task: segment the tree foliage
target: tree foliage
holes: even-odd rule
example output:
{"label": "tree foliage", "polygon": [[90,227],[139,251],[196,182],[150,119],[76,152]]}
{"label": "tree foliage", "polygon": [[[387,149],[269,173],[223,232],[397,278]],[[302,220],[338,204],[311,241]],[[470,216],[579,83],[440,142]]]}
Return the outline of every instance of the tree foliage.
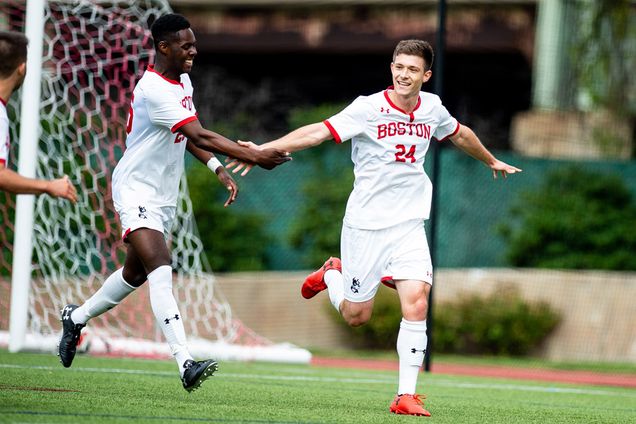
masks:
{"label": "tree foliage", "polygon": [[269,241],[269,237],[265,231],[265,218],[257,213],[242,213],[230,206],[226,208],[223,205],[229,193],[218,181],[208,168],[197,164],[188,170],[188,182],[194,213],[198,228],[204,247],[204,252],[213,270],[217,272],[262,270],[267,268],[266,247]]}
{"label": "tree foliage", "polygon": [[[340,235],[346,203],[353,186],[353,173],[350,159],[350,147],[335,144],[329,140],[318,146],[295,154],[295,160],[311,162],[311,174],[306,178],[302,188],[305,201],[290,226],[289,239],[291,246],[304,252],[304,265],[311,268],[321,265],[327,257],[340,255]],[[315,122],[321,122],[341,110],[345,106],[338,104],[327,104],[309,108],[295,109],[290,113],[289,124],[292,129]]]}
{"label": "tree foliage", "polygon": [[524,193],[511,208],[507,222],[498,227],[508,244],[507,260],[512,266],[575,269],[636,270],[636,207],[632,201],[631,193],[619,177],[589,171],[574,166],[549,173],[541,186],[534,191]]}
{"label": "tree foliage", "polygon": [[576,30],[572,34],[574,41],[572,57],[581,93],[594,108],[600,106],[620,114],[636,115],[636,79],[633,72],[636,67],[636,12],[630,0],[593,0],[575,2],[577,13]]}

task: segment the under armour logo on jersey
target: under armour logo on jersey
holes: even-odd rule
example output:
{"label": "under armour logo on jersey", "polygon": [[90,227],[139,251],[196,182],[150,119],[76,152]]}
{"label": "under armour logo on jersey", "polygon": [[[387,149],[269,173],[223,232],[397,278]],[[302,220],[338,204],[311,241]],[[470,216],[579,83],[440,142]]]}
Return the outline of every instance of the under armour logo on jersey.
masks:
{"label": "under armour logo on jersey", "polygon": [[142,206],[139,206],[139,212],[138,216],[143,219],[147,219],[146,210],[146,208]]}
{"label": "under armour logo on jersey", "polygon": [[381,107],[380,112],[383,113],[389,114],[390,112],[390,108],[387,108]]}
{"label": "under armour logo on jersey", "polygon": [[360,284],[359,280],[357,278],[353,278],[351,288],[350,288],[353,293],[357,293],[359,292]]}
{"label": "under armour logo on jersey", "polygon": [[422,352],[424,354],[426,353],[426,349],[422,349],[420,350],[415,348],[411,348],[411,353],[415,353],[414,354],[418,352]]}
{"label": "under armour logo on jersey", "polygon": [[175,314],[174,317],[164,319],[164,323],[166,324],[170,324],[170,321],[173,320],[179,320],[180,318],[178,314]]}

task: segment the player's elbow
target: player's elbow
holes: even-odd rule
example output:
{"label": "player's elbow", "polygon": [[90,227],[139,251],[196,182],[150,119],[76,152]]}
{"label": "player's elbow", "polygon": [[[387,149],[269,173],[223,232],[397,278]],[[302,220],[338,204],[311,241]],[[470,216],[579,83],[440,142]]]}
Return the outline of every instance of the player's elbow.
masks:
{"label": "player's elbow", "polygon": [[204,150],[206,146],[209,145],[210,139],[211,137],[206,133],[205,129],[201,128],[188,134],[187,135],[189,141],[196,147]]}
{"label": "player's elbow", "polygon": [[462,125],[460,131],[454,136],[449,137],[453,143],[460,148],[469,145],[471,140],[471,135],[474,136],[474,134],[470,128]]}
{"label": "player's elbow", "polygon": [[9,175],[8,176],[9,173],[5,167],[1,167],[0,170],[0,191],[6,191],[11,192],[10,187],[8,183]]}

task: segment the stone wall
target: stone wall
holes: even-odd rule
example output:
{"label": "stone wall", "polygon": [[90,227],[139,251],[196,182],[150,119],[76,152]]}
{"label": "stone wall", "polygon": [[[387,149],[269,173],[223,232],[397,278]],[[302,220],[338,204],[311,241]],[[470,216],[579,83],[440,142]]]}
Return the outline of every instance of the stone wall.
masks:
{"label": "stone wall", "polygon": [[547,111],[535,110],[517,114],[513,119],[511,127],[511,145],[515,151],[524,155],[534,157],[557,158],[598,159],[630,159],[632,154],[633,126],[629,118],[621,118],[608,112],[601,111],[592,113],[557,111]]}
{"label": "stone wall", "polygon": [[[454,299],[461,293],[480,292],[487,294],[505,285],[516,286],[527,300],[549,302],[562,316],[562,321],[542,349],[542,357],[553,360],[574,360],[632,362],[636,360],[636,273],[498,269],[443,269],[437,273],[434,296],[435,304]],[[219,287],[228,299],[236,316],[258,333],[276,342],[288,341],[300,346],[327,349],[348,347],[347,335],[330,315],[332,308],[325,293],[309,301],[300,297],[300,284],[306,275],[305,271],[285,273],[266,272],[217,275]]]}

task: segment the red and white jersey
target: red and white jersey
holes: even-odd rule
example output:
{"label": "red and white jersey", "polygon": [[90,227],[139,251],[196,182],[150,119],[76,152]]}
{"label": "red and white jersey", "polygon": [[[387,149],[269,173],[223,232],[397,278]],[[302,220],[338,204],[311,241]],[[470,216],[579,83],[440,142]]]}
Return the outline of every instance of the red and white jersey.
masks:
{"label": "red and white jersey", "polygon": [[411,219],[428,219],[431,207],[432,185],[424,170],[424,159],[432,138],[442,140],[457,133],[460,127],[458,121],[449,114],[437,95],[420,91],[419,100],[413,112],[407,113],[395,105],[389,97],[390,86],[387,90],[368,96],[361,96],[339,113],[324,121],[337,143],[352,139],[351,158],[354,164],[355,185],[348,201],[344,221],[349,226],[362,229],[377,229],[386,228]]}
{"label": "red and white jersey", "polygon": [[165,78],[150,66],[139,81],[134,90],[128,119],[127,130],[126,149],[123,156],[115,168],[112,179],[113,187],[113,200],[120,204],[138,204],[152,206],[176,206],[180,181],[184,168],[184,156],[186,145],[186,137],[176,131],[182,126],[197,119],[192,97],[193,89],[188,74],[182,74],[179,82]]}
{"label": "red and white jersey", "polygon": [[0,99],[0,165],[7,166],[8,164],[8,160],[10,144],[9,122],[6,108],[6,104],[3,99]]}

